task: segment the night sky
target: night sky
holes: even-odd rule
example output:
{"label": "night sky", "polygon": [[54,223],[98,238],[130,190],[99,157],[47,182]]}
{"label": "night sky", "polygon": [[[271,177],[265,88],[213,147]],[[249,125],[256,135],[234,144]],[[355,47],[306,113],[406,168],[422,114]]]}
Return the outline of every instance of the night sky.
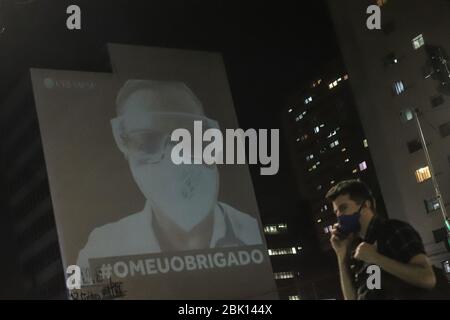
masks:
{"label": "night sky", "polygon": [[[337,55],[338,51],[334,33],[324,1],[216,1],[146,0],[142,1],[104,0],[70,1],[60,0],[1,0],[0,21],[7,29],[0,37],[0,93],[2,97],[14,82],[31,67],[102,71],[108,71],[105,43],[112,42],[178,48],[219,51],[223,53],[240,122],[242,127],[277,127],[274,117],[280,109],[283,97],[312,76],[315,67]],[[66,29],[66,9],[69,4],[78,4],[82,11],[82,31],[70,31]],[[30,2],[25,5],[13,4],[16,2]]]}

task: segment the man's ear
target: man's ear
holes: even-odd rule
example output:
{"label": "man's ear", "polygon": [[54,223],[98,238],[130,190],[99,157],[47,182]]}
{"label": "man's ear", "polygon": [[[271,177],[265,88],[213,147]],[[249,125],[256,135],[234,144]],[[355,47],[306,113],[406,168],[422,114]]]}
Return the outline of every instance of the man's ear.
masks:
{"label": "man's ear", "polygon": [[364,208],[372,209],[371,208],[371,201],[366,199],[366,200],[363,201],[362,206]]}
{"label": "man's ear", "polygon": [[365,200],[365,206],[373,211],[375,211],[376,205],[375,199],[373,198]]}

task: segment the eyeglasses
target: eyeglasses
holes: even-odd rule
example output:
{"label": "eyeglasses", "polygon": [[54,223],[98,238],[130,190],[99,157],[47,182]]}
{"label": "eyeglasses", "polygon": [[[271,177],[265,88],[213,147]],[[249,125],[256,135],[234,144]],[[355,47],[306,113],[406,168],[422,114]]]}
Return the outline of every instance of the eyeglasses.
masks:
{"label": "eyeglasses", "polygon": [[[187,129],[191,135],[191,140],[194,135],[194,121],[201,121],[203,130],[214,128],[218,129],[217,122],[202,116],[178,113],[156,113],[151,113],[151,121],[145,121],[145,119],[140,119],[131,123],[124,117],[119,117],[112,120],[113,133],[120,150],[126,155],[134,158],[141,162],[153,164],[161,161],[165,155],[170,153],[175,145],[180,142],[175,141],[171,141],[171,134],[176,129]],[[127,126],[131,126],[134,125],[139,128],[132,130],[127,130]]]}

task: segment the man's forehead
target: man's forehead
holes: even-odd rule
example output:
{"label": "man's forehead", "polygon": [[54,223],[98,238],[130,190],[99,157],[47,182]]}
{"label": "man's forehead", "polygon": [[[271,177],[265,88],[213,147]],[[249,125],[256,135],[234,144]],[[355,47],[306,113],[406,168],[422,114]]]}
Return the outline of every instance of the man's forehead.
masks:
{"label": "man's forehead", "polygon": [[144,112],[179,112],[197,114],[203,114],[202,106],[189,92],[179,91],[158,90],[144,89],[140,89],[130,94],[125,100],[122,106],[122,112],[126,114],[138,114]]}
{"label": "man's forehead", "polygon": [[139,114],[126,114],[123,116],[123,128],[126,131],[152,130],[167,133],[172,133],[176,129],[183,128],[192,132],[195,120],[202,121],[205,119],[196,118],[192,115],[175,114],[165,113],[143,112]]}
{"label": "man's forehead", "polygon": [[352,202],[354,200],[351,200],[348,194],[343,194],[345,195],[339,195],[333,202],[333,207],[338,207],[343,204],[348,204]]}

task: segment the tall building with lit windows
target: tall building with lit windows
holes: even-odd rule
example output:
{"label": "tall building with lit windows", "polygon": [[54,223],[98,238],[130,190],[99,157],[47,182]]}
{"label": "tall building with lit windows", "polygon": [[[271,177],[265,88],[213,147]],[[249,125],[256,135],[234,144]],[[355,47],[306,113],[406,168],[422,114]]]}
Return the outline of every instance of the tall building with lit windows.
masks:
{"label": "tall building with lit windows", "polygon": [[318,245],[305,254],[316,268],[309,270],[308,278],[313,279],[314,291],[323,298],[338,298],[340,294],[339,288],[336,259],[329,240],[331,228],[336,221],[332,206],[324,199],[328,190],[339,181],[349,179],[361,179],[370,186],[376,199],[378,211],[385,216],[385,209],[369,150],[371,142],[365,135],[361,125],[349,83],[349,77],[341,61],[337,59],[322,66],[317,72],[315,78],[302,86],[287,99],[282,118],[284,137],[290,151],[290,156],[298,190],[298,196],[302,198],[306,208],[302,214],[307,215],[310,221],[310,232],[315,238]]}
{"label": "tall building with lit windows", "polygon": [[[350,0],[336,1],[330,0],[329,6],[356,101],[356,105],[369,143],[372,157],[389,217],[407,221],[417,229],[423,239],[427,253],[435,265],[440,266],[443,261],[448,261],[449,254],[445,247],[445,231],[440,205],[436,198],[430,171],[422,146],[413,111],[418,109],[423,130],[437,181],[444,199],[446,209],[450,212],[450,65],[449,61],[450,47],[450,2],[443,0],[354,1]],[[366,25],[368,5],[379,4],[381,11],[381,30],[369,30]]]}
{"label": "tall building with lit windows", "polygon": [[[305,245],[303,239],[304,232],[297,227],[303,224],[295,220],[294,210],[287,208],[278,208],[265,205],[261,207],[264,226],[263,231],[267,242],[268,252],[270,258],[279,295],[280,299],[285,300],[291,299],[292,300],[309,299],[313,298],[302,286],[305,279],[304,264],[303,262],[306,257],[303,250],[309,246]],[[268,202],[275,204],[275,199]]]}
{"label": "tall building with lit windows", "polygon": [[368,184],[373,191],[376,198],[377,206],[381,214],[385,213],[384,205],[380,192],[374,168],[369,151],[370,140],[366,138],[357,113],[352,93],[349,84],[349,77],[341,63],[336,60],[323,67],[323,71],[318,73],[316,78],[290,97],[284,111],[284,122],[286,138],[289,141],[292,159],[300,192],[307,201],[315,233],[319,241],[321,250],[326,252],[331,249],[329,238],[332,225],[337,221],[331,205],[325,200],[326,193],[333,185],[342,180],[349,179],[360,179]]}

